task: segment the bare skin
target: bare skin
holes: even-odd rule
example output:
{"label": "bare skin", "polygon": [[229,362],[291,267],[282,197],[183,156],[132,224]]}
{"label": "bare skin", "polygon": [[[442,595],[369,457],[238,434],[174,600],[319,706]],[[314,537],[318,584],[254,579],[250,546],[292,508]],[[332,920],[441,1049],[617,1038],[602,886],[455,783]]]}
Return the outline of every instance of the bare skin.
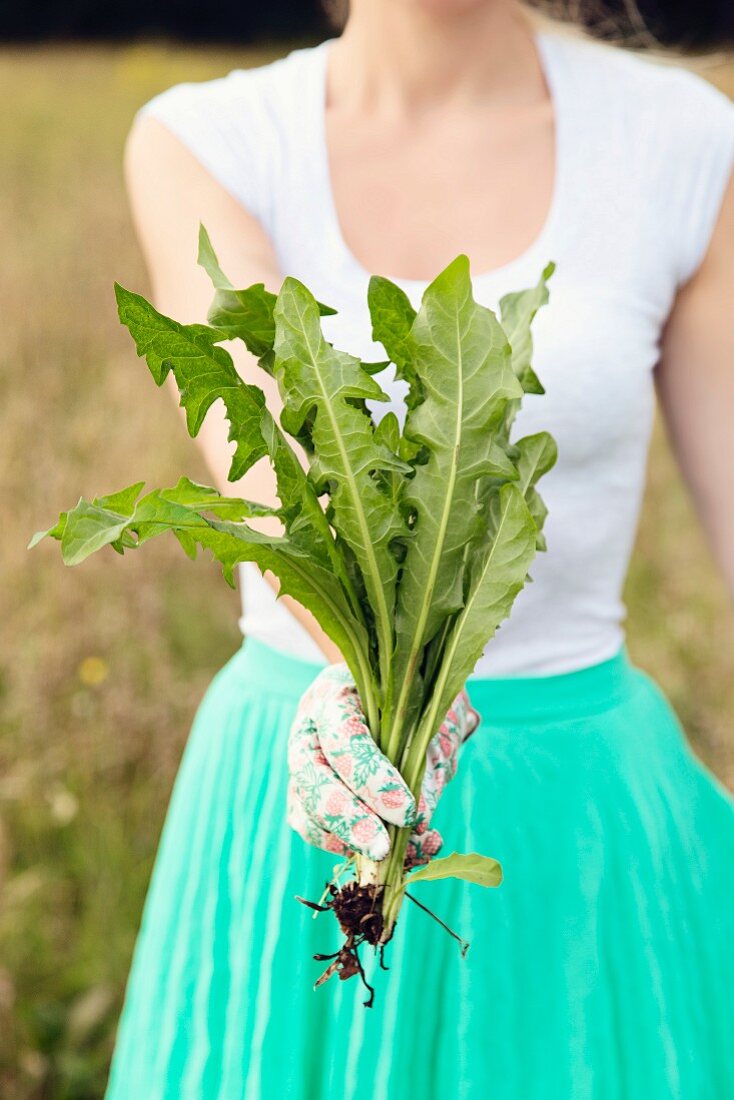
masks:
{"label": "bare skin", "polygon": [[[527,19],[513,0],[353,0],[348,24],[340,40],[331,47],[327,93],[326,128],[333,194],[344,239],[361,266],[411,280],[429,278],[459,252],[469,253],[475,273],[501,266],[523,252],[538,235],[550,206],[555,171],[553,109]],[[734,598],[734,328],[730,317],[734,294],[734,179],[730,184],[709,251],[698,271],[677,296],[663,335],[656,384],[672,444],[718,565]],[[212,297],[210,283],[193,262],[199,221],[207,226],[224,268],[238,286],[260,281],[277,291],[282,280],[271,243],[257,220],[220,187],[185,147],[156,119],[143,119],[131,130],[126,152],[126,175],[135,224],[147,262],[157,307],[185,321],[201,321]],[[274,478],[266,462],[259,463],[234,487],[226,481],[230,450],[223,418],[212,411],[197,439],[218,486],[267,503],[275,503]],[[241,375],[263,387],[273,412],[281,407],[275,386],[242,349],[231,348]],[[331,661],[342,658],[310,614],[285,596],[284,600]]]}

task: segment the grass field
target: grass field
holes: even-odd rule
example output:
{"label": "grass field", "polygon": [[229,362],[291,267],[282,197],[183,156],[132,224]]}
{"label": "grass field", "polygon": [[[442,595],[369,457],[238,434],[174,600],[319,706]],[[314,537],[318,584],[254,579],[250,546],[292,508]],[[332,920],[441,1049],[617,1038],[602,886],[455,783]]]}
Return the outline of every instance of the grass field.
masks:
{"label": "grass field", "polygon": [[[0,279],[3,331],[0,353],[0,485],[4,516],[0,553],[0,878],[0,1098],[82,1100],[101,1096],[129,959],[164,810],[193,711],[210,677],[238,645],[237,601],[212,565],[191,565],[172,540],[121,560],[102,554],[78,570],[65,570],[55,547],[26,552],[27,537],[79,496],[126,485],[138,477],[165,485],[183,472],[201,480],[207,476],[169,398],[152,387],[115,317],[112,279],[138,289],[145,285],[124,202],[120,168],[122,144],[134,110],[157,90],[183,79],[203,79],[266,58],[266,53],[204,52],[150,45],[116,49],[64,48],[0,51],[0,96],[13,109],[0,112],[0,225],[4,251]],[[628,588],[630,652],[667,689],[699,754],[734,788],[734,619],[658,429],[652,454],[649,487]],[[715,80],[734,86],[731,70],[721,64],[712,70]]]}

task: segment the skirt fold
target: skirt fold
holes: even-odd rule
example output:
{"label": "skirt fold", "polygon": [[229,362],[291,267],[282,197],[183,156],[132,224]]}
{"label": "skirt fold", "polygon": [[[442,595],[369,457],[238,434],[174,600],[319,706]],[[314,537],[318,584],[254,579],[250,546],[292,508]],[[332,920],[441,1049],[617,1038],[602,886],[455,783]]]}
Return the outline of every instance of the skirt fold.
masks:
{"label": "skirt fold", "polygon": [[295,894],[317,901],[334,867],[335,857],[309,848],[285,825],[286,739],[298,699],[320,667],[288,658],[251,639],[215,678],[196,716],[167,817],[134,958],[107,1094],[108,1100],[413,1100],[719,1100],[734,1095],[734,896],[734,800],[691,753],[674,712],[656,684],[631,663],[625,649],[606,662],[562,676],[470,681],[470,695],[484,722],[463,749],[458,773],[435,815],[448,851],[477,851],[500,859],[506,878],[497,891],[451,881],[416,884],[411,892],[471,944],[467,957],[427,914],[406,899],[383,973],[373,955],[363,957],[368,980],[377,988],[375,1008],[363,1008],[364,993],[356,980],[311,988],[322,967],[311,956],[337,949],[336,923],[297,904]]}

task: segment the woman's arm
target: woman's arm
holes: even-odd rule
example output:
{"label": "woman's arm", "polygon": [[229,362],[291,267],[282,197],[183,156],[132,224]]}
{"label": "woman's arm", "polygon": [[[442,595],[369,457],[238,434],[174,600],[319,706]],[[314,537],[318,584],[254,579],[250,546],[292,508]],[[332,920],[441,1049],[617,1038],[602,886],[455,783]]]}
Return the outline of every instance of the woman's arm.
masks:
{"label": "woman's arm", "polygon": [[696,273],[679,292],[663,335],[661,358],[656,371],[657,389],[671,444],[723,577],[734,600],[734,176],[729,185],[707,253]]}
{"label": "woman's arm", "polygon": [[[135,124],[128,139],[125,158],[125,174],[135,228],[146,261],[156,307],[184,323],[203,322],[214,292],[207,276],[196,262],[199,223],[205,224],[224,269],[237,287],[263,281],[270,290],[278,291],[282,280],[271,243],[259,222],[223,189],[175,136],[154,118],[143,117]],[[235,485],[226,481],[233,445],[227,442],[227,425],[219,402],[210,411],[196,439],[219,489],[270,505],[277,502],[274,475],[267,458],[260,461]],[[275,381],[258,367],[256,361],[239,342],[227,345],[241,376],[264,390],[269,408],[277,417],[282,406]],[[283,600],[331,661],[341,660],[341,654],[308,611],[286,596]],[[261,520],[260,529],[278,530],[279,526],[274,520]],[[277,590],[277,580],[269,573],[266,580]]]}

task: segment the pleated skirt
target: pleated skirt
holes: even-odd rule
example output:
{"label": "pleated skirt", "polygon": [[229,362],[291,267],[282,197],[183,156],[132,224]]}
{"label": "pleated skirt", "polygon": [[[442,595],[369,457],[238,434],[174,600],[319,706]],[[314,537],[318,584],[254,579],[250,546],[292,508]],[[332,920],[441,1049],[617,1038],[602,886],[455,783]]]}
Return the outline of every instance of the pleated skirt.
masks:
{"label": "pleated skirt", "polygon": [[462,750],[459,771],[440,804],[435,822],[445,835],[445,851],[481,852],[501,860],[505,882],[494,891],[454,881],[417,884],[412,892],[472,945],[463,960],[455,941],[417,906],[405,901],[383,973],[370,953],[363,958],[377,997],[369,1010],[357,979],[312,988],[324,965],[311,957],[334,950],[340,941],[331,913],[315,917],[294,896],[318,899],[333,870],[335,856],[309,848],[285,825],[286,741],[298,698],[319,669],[249,639],[214,680],[197,714],[170,804],[133,962],[107,1094],[108,1100],[444,1100],[725,1100],[734,1096],[734,799],[691,753],[672,708],[658,686],[631,662],[625,648],[604,663],[559,676],[471,681],[470,695],[484,722]]}

